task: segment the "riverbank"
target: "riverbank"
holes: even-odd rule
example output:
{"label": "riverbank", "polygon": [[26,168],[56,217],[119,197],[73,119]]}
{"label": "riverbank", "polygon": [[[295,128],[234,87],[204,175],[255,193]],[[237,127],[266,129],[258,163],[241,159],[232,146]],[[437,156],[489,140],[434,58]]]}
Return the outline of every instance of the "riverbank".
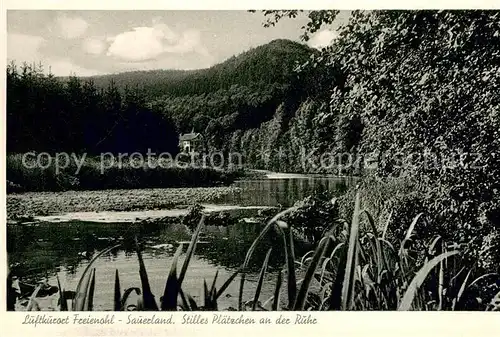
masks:
{"label": "riverbank", "polygon": [[74,190],[91,190],[152,188],[195,187],[229,186],[236,180],[245,176],[245,170],[200,166],[195,163],[183,162],[174,163],[160,159],[136,160],[130,159],[117,161],[113,159],[98,157],[83,156],[79,157],[75,155],[67,158],[47,155],[41,156],[21,154],[8,154],[6,160],[7,186],[7,193],[40,192],[56,192]]}
{"label": "riverbank", "polygon": [[47,216],[75,212],[135,211],[174,209],[185,208],[198,203],[209,203],[231,194],[237,194],[241,192],[239,188],[231,186],[218,187],[178,188],[136,189],[123,189],[92,191],[39,192],[30,192],[7,195],[7,220],[13,220],[38,216]]}

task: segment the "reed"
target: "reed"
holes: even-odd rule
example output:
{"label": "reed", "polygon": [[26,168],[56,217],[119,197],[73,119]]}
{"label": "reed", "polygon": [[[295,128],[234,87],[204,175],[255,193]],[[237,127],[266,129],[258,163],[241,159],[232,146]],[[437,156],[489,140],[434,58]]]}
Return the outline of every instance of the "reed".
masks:
{"label": "reed", "polygon": [[224,185],[228,185],[246,174],[242,171],[230,170],[220,170],[210,167],[204,167],[190,166],[186,167],[174,166],[162,166],[154,164],[149,166],[144,163],[143,167],[138,167],[135,163],[125,162],[113,165],[103,166],[99,157],[85,157],[81,167],[73,157],[68,163],[67,167],[61,168],[57,167],[55,163],[56,157],[51,157],[40,163],[36,163],[30,156],[25,166],[22,154],[10,154],[6,156],[7,193],[42,191],[92,190],[115,189],[160,188],[183,187],[206,187]]}
{"label": "reed", "polygon": [[[358,192],[355,197],[354,208],[350,224],[345,221],[333,221],[331,229],[326,231],[315,249],[296,262],[292,231],[284,217],[295,209],[291,208],[281,212],[267,222],[249,249],[240,269],[235,272],[217,289],[218,271],[211,282],[203,281],[204,296],[203,303],[198,303],[182,287],[183,281],[189,272],[189,264],[195,252],[198,239],[204,225],[205,217],[201,218],[192,236],[179,273],[177,269],[179,256],[183,253],[183,246],[179,245],[167,275],[164,292],[158,304],[152,292],[138,242],[136,246],[141,286],[125,289],[122,295],[118,269],[115,274],[114,310],[180,310],[184,311],[221,310],[218,300],[237,276],[241,276],[238,298],[238,310],[248,310],[364,310],[467,310],[469,305],[466,299],[477,293],[479,285],[487,281],[500,282],[499,274],[481,272],[475,263],[463,259],[463,249],[458,245],[445,243],[440,236],[418,245],[422,249],[418,253],[425,257],[422,262],[413,256],[413,244],[419,239],[414,237],[414,231],[425,215],[419,214],[411,221],[402,242],[392,243],[385,238],[389,229],[389,221],[377,224],[370,212],[361,208],[360,196]],[[272,229],[282,236],[286,258],[283,267],[277,271],[274,295],[261,304],[262,287],[268,268],[271,249],[267,252],[261,268],[255,293],[251,299],[244,299],[245,278],[248,264],[263,237]],[[95,278],[96,271],[92,266],[96,259],[119,246],[114,246],[99,253],[88,264],[79,281],[71,307],[73,311],[93,310],[94,296],[100,289]],[[499,293],[486,301],[485,310],[498,310]],[[27,310],[37,310],[36,295],[40,286],[30,298]],[[59,291],[61,311],[69,310],[64,297],[65,291]],[[360,219],[364,214],[369,224],[364,232],[360,224]],[[137,303],[127,305],[129,298],[134,292],[138,297]],[[285,291],[288,305],[283,305],[280,299]],[[397,219],[391,219],[390,223],[397,223]]]}

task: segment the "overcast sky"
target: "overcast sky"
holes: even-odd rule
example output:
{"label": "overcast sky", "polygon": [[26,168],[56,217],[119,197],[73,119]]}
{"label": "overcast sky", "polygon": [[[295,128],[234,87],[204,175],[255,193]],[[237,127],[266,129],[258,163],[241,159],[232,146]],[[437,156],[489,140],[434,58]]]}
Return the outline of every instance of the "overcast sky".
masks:
{"label": "overcast sky", "polygon": [[[72,73],[82,76],[113,73],[134,70],[161,69],[191,69],[204,68],[223,61],[229,57],[277,38],[284,38],[299,41],[300,28],[306,21],[305,17],[283,20],[274,27],[263,28],[264,17],[260,12],[254,13],[243,11],[56,11],[7,11],[7,58],[17,62],[40,62],[56,76],[66,76]],[[307,43],[313,47],[321,47],[331,42],[335,36],[334,27],[319,32]],[[348,16],[348,12],[342,12],[335,26],[344,22]]]}

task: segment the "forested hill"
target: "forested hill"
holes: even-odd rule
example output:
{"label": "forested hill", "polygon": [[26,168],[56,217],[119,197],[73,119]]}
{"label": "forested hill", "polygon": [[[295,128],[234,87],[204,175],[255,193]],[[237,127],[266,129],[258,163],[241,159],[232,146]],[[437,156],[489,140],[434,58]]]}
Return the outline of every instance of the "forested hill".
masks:
{"label": "forested hill", "polygon": [[8,110],[8,152],[45,151],[53,152],[62,151],[91,152],[89,153],[144,151],[148,149],[166,150],[174,152],[178,149],[178,134],[194,129],[207,136],[209,149],[229,151],[228,142],[237,132],[260,128],[262,124],[273,119],[280,105],[287,101],[290,114],[294,114],[294,108],[302,98],[309,95],[309,91],[328,92],[320,90],[318,76],[312,72],[300,78],[295,70],[317,52],[305,45],[288,40],[275,40],[267,44],[254,48],[207,69],[185,71],[171,70],[137,71],[103,76],[62,78],[44,74],[42,69],[27,65],[9,65],[7,70]]}
{"label": "forested hill", "polygon": [[136,71],[90,77],[98,88],[107,88],[112,81],[120,88],[137,86],[143,89],[145,94],[150,98],[166,95],[182,96],[209,93],[230,88],[234,85],[254,87],[262,89],[270,85],[290,83],[295,66],[303,63],[311,54],[313,50],[305,45],[285,39],[278,39],[264,45],[256,47],[226,60],[209,68],[196,70],[162,70]]}
{"label": "forested hill", "polygon": [[[279,39],[234,56],[221,63],[206,69],[185,71],[171,70],[137,71],[90,78],[97,88],[105,89],[111,86],[123,89],[139,88],[150,108],[173,121],[179,134],[194,130],[205,135],[209,151],[244,152],[246,164],[253,167],[263,167],[264,163],[258,158],[256,146],[272,146],[267,140],[269,132],[276,134],[277,130],[268,130],[268,125],[276,118],[280,118],[280,128],[283,132],[287,131],[286,121],[293,118],[298,107],[307,97],[328,93],[322,89],[322,82],[330,85],[334,69],[318,69],[299,72],[296,70],[318,53],[304,44],[287,40]],[[239,142],[238,136],[244,134],[261,134],[263,144],[254,137],[251,145]]]}

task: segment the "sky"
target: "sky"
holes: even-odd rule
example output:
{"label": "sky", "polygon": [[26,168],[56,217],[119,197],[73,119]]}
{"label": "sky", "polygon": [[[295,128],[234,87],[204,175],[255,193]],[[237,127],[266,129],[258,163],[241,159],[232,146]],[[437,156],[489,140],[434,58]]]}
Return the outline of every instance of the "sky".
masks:
{"label": "sky", "polygon": [[[86,76],[108,74],[136,70],[167,69],[196,69],[209,67],[235,55],[278,38],[300,41],[301,27],[308,21],[305,15],[292,19],[284,19],[275,26],[267,28],[263,27],[265,19],[261,12],[252,13],[245,11],[129,11],[122,10],[104,11],[13,10],[8,10],[7,15],[7,59],[18,64],[24,62],[42,64],[46,70],[57,76],[67,76],[71,74]],[[336,23],[317,32],[308,42],[311,47],[320,48],[331,43],[336,37],[335,29],[347,19],[349,12],[341,12]]]}

